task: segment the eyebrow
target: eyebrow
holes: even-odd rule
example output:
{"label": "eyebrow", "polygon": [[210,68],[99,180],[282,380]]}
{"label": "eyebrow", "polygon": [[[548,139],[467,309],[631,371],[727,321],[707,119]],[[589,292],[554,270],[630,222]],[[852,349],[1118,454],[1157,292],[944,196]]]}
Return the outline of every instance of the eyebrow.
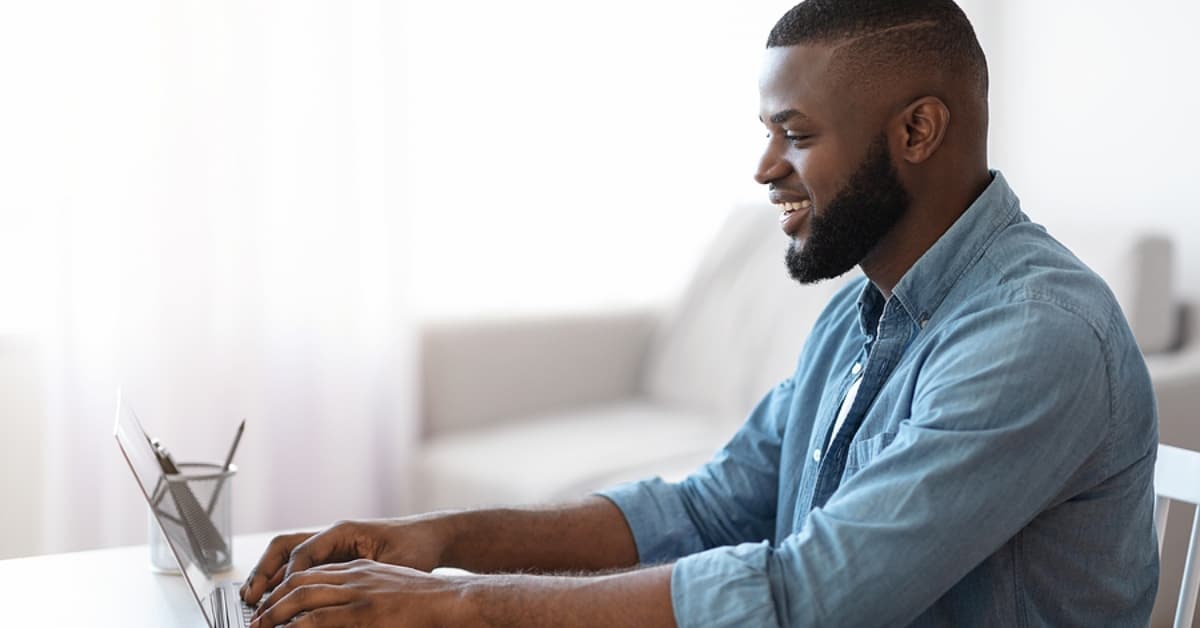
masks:
{"label": "eyebrow", "polygon": [[[798,110],[792,109],[788,109],[774,114],[770,117],[770,122],[773,124],[781,124],[793,118],[797,117],[805,119],[809,117]],[[759,122],[764,121],[760,115]]]}

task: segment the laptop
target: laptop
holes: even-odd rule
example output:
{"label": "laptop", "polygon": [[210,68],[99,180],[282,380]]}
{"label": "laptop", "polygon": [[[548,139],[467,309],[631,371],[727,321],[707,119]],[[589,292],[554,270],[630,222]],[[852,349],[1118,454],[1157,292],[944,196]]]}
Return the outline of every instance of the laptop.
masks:
{"label": "laptop", "polygon": [[167,543],[184,579],[198,604],[209,628],[244,628],[249,625],[249,619],[253,609],[242,601],[239,592],[240,582],[215,579],[221,574],[209,574],[204,567],[206,563],[202,547],[198,549],[194,535],[162,509],[154,507],[155,496],[162,498],[166,486],[163,477],[163,471],[151,440],[146,434],[133,410],[118,392],[118,400],[114,436]]}

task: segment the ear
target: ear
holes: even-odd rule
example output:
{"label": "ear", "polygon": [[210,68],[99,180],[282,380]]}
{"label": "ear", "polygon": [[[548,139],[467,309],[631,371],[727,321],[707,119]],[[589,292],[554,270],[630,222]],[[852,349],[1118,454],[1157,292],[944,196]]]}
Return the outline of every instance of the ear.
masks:
{"label": "ear", "polygon": [[913,101],[900,114],[900,121],[903,126],[902,136],[903,142],[901,149],[897,154],[901,159],[913,164],[922,163],[934,155],[944,141],[951,116],[949,109],[941,99],[931,96],[926,96]]}

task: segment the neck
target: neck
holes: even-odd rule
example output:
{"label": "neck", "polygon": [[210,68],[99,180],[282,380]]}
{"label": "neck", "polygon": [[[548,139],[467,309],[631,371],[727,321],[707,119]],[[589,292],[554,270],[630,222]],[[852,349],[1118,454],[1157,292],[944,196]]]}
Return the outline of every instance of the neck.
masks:
{"label": "neck", "polygon": [[913,265],[934,245],[991,183],[992,175],[984,168],[982,172],[972,176],[962,178],[964,184],[953,190],[930,188],[930,192],[914,194],[914,202],[907,213],[864,259],[860,265],[864,273],[886,299],[890,299],[894,288]]}

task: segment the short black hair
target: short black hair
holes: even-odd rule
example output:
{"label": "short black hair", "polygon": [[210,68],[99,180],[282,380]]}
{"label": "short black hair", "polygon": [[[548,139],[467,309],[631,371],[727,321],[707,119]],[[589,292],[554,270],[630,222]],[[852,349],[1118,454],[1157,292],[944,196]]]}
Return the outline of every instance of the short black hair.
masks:
{"label": "short black hair", "polygon": [[971,23],[958,5],[951,0],[806,0],[792,8],[776,24],[768,37],[767,48],[805,44],[848,45],[849,56],[847,69],[858,76],[919,70],[953,73],[955,79],[972,83],[985,99],[988,88],[988,72],[986,59]]}

